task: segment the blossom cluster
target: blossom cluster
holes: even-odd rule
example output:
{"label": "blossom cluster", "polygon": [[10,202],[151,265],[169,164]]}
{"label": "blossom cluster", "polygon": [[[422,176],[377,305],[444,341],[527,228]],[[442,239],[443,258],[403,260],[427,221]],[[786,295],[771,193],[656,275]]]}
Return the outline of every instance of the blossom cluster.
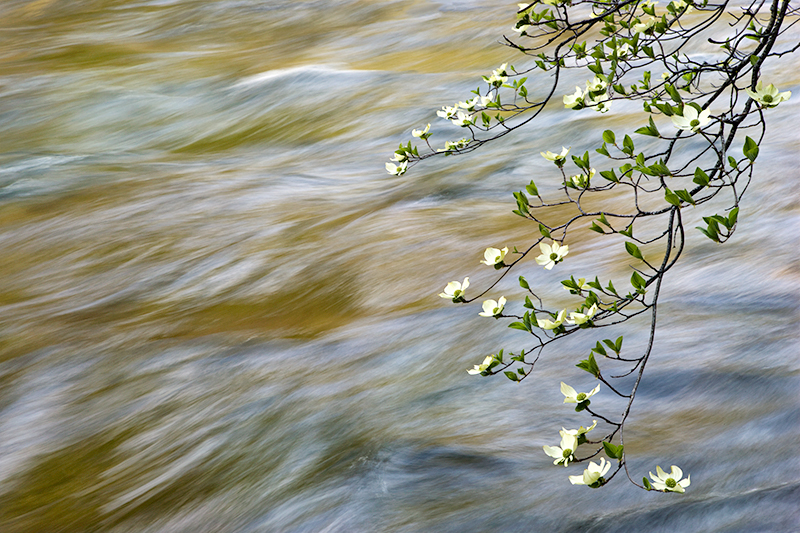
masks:
{"label": "blossom cluster", "polygon": [[[562,427],[559,433],[561,440],[557,446],[544,445],[543,450],[545,454],[554,459],[553,464],[558,465],[569,466],[570,462],[581,461],[574,456],[578,447],[582,444],[589,442],[586,437],[587,433],[596,427],[598,421],[594,420],[592,425],[587,428],[581,427],[576,430],[568,430]],[[657,474],[650,473],[651,481],[644,480],[646,490],[683,493],[690,484],[690,478],[683,479],[683,471],[678,467],[673,465],[669,473],[664,472],[659,465],[656,469]],[[605,477],[612,467],[612,462],[601,456],[599,464],[591,460],[581,475],[575,475],[567,476],[571,484],[578,485],[585,485],[591,488],[598,488],[608,482]],[[600,384],[587,393],[579,392],[562,381],[561,386],[561,392],[564,396],[564,403],[574,403],[588,405],[590,398],[600,391]],[[609,442],[605,441],[602,446],[611,459],[619,459],[621,468],[623,456],[623,445],[614,445]]]}
{"label": "blossom cluster", "polygon": [[578,86],[575,87],[575,93],[564,95],[562,100],[565,108],[578,110],[586,107],[591,108],[599,112],[604,113],[610,109],[611,100],[607,92],[608,84],[608,79],[603,75],[596,75],[593,79],[586,82],[586,89],[582,89]]}

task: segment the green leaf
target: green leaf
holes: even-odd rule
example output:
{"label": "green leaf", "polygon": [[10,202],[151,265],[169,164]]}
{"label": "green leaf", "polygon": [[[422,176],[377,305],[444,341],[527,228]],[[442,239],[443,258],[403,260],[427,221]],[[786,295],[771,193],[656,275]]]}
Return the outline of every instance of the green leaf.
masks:
{"label": "green leaf", "polygon": [[652,490],[652,486],[650,482],[647,478],[648,477],[643,477],[643,485],[645,488],[645,489],[649,491]]}
{"label": "green leaf", "polygon": [[524,213],[529,213],[528,207],[529,203],[527,197],[523,192],[519,191],[520,192],[514,192],[513,195],[517,203],[518,210]]}
{"label": "green leaf", "polygon": [[666,84],[665,89],[666,91],[675,103],[681,103],[682,101],[681,97],[677,90],[674,86],[670,84]]}
{"label": "green leaf", "polygon": [[531,321],[530,312],[526,311],[523,316],[523,322],[526,327],[527,331],[532,331],[532,325]]}
{"label": "green leaf", "polygon": [[526,308],[529,309],[533,309],[534,307],[529,297],[526,295],[524,304],[522,305]]}
{"label": "green leaf", "polygon": [[708,229],[697,226],[696,228],[711,240],[715,242],[720,242],[719,236],[717,231],[712,227],[710,225]]}
{"label": "green leaf", "polygon": [[601,212],[598,220],[603,224],[608,227],[611,228],[611,226],[606,217],[605,218],[605,214]]}
{"label": "green leaf", "polygon": [[592,348],[592,352],[596,352],[605,357],[608,357],[608,355],[605,348],[603,348],[603,345],[598,342],[596,347]]}
{"label": "green leaf", "polygon": [[663,159],[659,159],[659,161],[649,167],[650,172],[654,175],[659,176],[670,176],[672,173],[670,169],[664,164]]}
{"label": "green leaf", "polygon": [[519,276],[519,285],[524,289],[529,289],[529,285],[525,278],[523,276]]}
{"label": "green leaf", "polygon": [[600,175],[607,180],[610,181],[617,183],[619,182],[619,180],[616,175],[614,170],[612,169],[610,170],[602,171],[601,170]]}
{"label": "green leaf", "polygon": [[706,186],[710,182],[710,178],[702,168],[697,167],[695,171],[693,182],[701,186]]}
{"label": "green leaf", "polygon": [[615,135],[613,131],[611,130],[605,130],[602,135],[604,142],[611,144],[615,144]]}
{"label": "green leaf", "polygon": [[526,186],[526,191],[533,196],[539,196],[538,188],[536,186],[533,180],[531,180],[529,185]]}
{"label": "green leaf", "polygon": [[660,134],[651,116],[649,119],[649,124],[636,130],[635,133],[649,136],[660,137]]}
{"label": "green leaf", "polygon": [[631,242],[627,241],[626,240],[625,245],[626,251],[632,256],[638,259],[643,259],[641,252],[637,245]]}
{"label": "green leaf", "polygon": [[518,376],[515,373],[511,371],[504,371],[504,375],[510,380],[513,381],[518,382],[519,380]]}
{"label": "green leaf", "polygon": [[744,155],[753,163],[758,155],[759,151],[759,146],[754,140],[747,136],[745,140],[743,151]]}
{"label": "green leaf", "polygon": [[615,445],[603,440],[603,445],[605,453],[611,458],[616,459],[621,459],[623,456],[623,445]]}
{"label": "green leaf", "polygon": [[635,148],[632,140],[629,135],[626,134],[623,140],[623,147],[622,151],[631,157]]}
{"label": "green leaf", "polygon": [[609,291],[610,292],[616,295],[618,295],[618,294],[611,280],[610,279],[607,288]]}
{"label": "green leaf", "polygon": [[601,147],[596,149],[595,151],[600,154],[605,156],[609,157],[610,155],[606,147],[605,142]]}
{"label": "green leaf", "polygon": [[618,355],[620,353],[623,341],[623,336],[621,336],[616,339],[615,346],[615,351]]}
{"label": "green leaf", "polygon": [[594,63],[596,64],[587,65],[587,68],[594,73],[594,74],[599,75],[603,73],[603,69],[601,64],[599,60],[598,60]]}
{"label": "green leaf", "polygon": [[599,226],[594,222],[592,222],[590,229],[591,230],[601,234],[605,234],[605,231]]}
{"label": "green leaf", "polygon": [[585,300],[585,306],[588,308],[595,304],[599,304],[601,302],[600,301],[597,295],[593,292],[589,291],[587,296]]}
{"label": "green leaf", "polygon": [[681,202],[679,197],[668,188],[665,188],[665,200],[672,205],[676,206],[680,206]]}
{"label": "green leaf", "polygon": [[682,200],[692,205],[695,205],[696,203],[687,190],[683,189],[679,190],[674,191],[677,196]]}
{"label": "green leaf", "polygon": [[543,237],[550,238],[551,238],[551,235],[549,230],[541,223],[539,225],[539,230]]}
{"label": "green leaf", "polygon": [[633,287],[637,289],[637,292],[642,292],[647,284],[644,279],[638,272],[634,271],[631,277],[631,283]]}
{"label": "green leaf", "polygon": [[675,114],[674,110],[670,104],[666,103],[655,103],[651,104],[653,105],[666,116],[671,116]]}
{"label": "green leaf", "polygon": [[530,331],[525,325],[524,323],[520,322],[514,322],[508,325],[509,328],[521,330],[526,331]]}
{"label": "green leaf", "polygon": [[593,354],[591,352],[586,360],[581,360],[576,366],[582,369],[591,374],[595,377],[599,376],[600,371]]}
{"label": "green leaf", "polygon": [[727,218],[728,222],[728,226],[727,226],[729,229],[733,227],[736,223],[738,218],[739,208],[740,207],[736,207],[732,209]]}

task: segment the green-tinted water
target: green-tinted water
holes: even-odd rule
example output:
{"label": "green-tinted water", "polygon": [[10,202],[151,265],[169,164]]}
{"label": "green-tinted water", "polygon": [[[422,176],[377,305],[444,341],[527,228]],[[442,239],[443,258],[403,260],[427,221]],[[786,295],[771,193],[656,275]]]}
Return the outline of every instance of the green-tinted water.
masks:
{"label": "green-tinted water", "polygon": [[[781,105],[762,150],[759,182],[745,202],[736,239],[722,248],[692,236],[690,251],[666,290],[657,350],[626,439],[632,470],[644,474],[656,464],[679,464],[692,475],[692,491],[681,499],[643,494],[619,482],[603,491],[579,490],[541,452],[562,427],[586,422],[560,405],[559,380],[584,384],[574,364],[589,343],[580,338],[541,364],[537,379],[518,387],[499,379],[477,379],[463,371],[500,346],[513,347],[523,336],[435,297],[447,281],[469,275],[476,284],[489,278],[478,262],[486,245],[523,245],[533,229],[517,222],[510,195],[535,175],[541,189],[549,186],[539,151],[567,145],[589,148],[604,127],[599,117],[544,116],[541,124],[471,156],[429,162],[400,178],[387,177],[382,164],[413,129],[435,120],[435,109],[465,97],[481,75],[516,56],[496,42],[512,25],[514,5],[484,1],[375,1],[9,0],[0,4],[0,409],[0,532],[7,533],[74,532],[504,531],[790,531],[797,522],[798,412],[798,224],[796,100]],[[624,279],[628,271],[605,249],[607,243],[588,235],[569,249],[572,272]],[[542,287],[557,286],[561,274],[531,266],[523,273]],[[795,58],[778,67],[783,86],[800,94]],[[641,342],[644,332],[633,329],[625,342]],[[629,122],[624,112],[608,117],[621,126]]]}

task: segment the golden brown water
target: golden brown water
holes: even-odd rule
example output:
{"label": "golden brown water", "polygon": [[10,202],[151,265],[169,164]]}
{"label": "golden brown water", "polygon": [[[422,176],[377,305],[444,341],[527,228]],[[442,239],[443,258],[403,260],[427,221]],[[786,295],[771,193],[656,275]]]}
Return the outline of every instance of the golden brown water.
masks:
{"label": "golden brown water", "polygon": [[[471,156],[428,162],[400,178],[386,176],[382,164],[411,130],[434,120],[436,108],[464,98],[480,76],[515,56],[496,42],[512,25],[514,4],[472,1],[345,1],[40,0],[0,2],[0,533],[90,532],[547,531],[789,531],[798,521],[798,371],[798,170],[797,98],[773,112],[758,182],[743,206],[738,236],[722,248],[693,235],[682,267],[668,281],[657,350],[626,440],[631,468],[643,475],[656,465],[680,464],[692,477],[692,490],[681,500],[640,493],[620,482],[602,491],[577,490],[541,451],[562,426],[584,422],[560,406],[559,381],[584,379],[572,365],[592,342],[589,336],[570,342],[523,385],[469,376],[465,371],[492,350],[519,342],[521,335],[435,297],[447,281],[469,275],[475,284],[489,279],[478,263],[486,245],[522,245],[535,229],[519,224],[510,194],[535,176],[541,190],[551,186],[539,150],[591,144],[606,126],[599,119],[547,114],[541,124]],[[569,250],[574,274],[626,279],[628,270],[604,243],[588,234]],[[775,67],[784,89],[800,93],[796,56]],[[542,287],[556,287],[562,275],[531,267],[522,273]],[[632,122],[623,112],[610,117],[616,129]],[[644,339],[637,325],[625,336],[632,345]]]}

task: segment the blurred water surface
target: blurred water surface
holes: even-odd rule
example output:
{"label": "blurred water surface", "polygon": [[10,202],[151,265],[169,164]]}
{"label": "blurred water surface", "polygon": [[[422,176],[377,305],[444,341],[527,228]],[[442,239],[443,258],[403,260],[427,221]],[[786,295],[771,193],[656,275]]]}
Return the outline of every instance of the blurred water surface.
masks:
{"label": "blurred water surface", "polygon": [[[597,492],[569,485],[566,469],[553,467],[540,446],[556,442],[558,429],[588,422],[561,404],[558,381],[592,385],[572,364],[584,355],[591,338],[572,340],[542,362],[536,377],[517,387],[506,380],[474,378],[463,371],[500,346],[517,350],[523,336],[435,297],[447,281],[471,274],[474,284],[489,279],[478,263],[485,245],[524,245],[533,230],[513,216],[511,194],[535,175],[541,188],[551,186],[538,151],[571,145],[581,152],[597,139],[604,124],[594,116],[550,113],[540,123],[474,155],[429,162],[398,178],[385,175],[383,162],[412,129],[434,121],[437,107],[466,97],[480,75],[517,56],[496,42],[511,27],[515,5],[488,1],[6,0],[0,6],[0,511],[1,532],[177,532],[794,531],[800,518],[800,369],[797,326],[800,296],[797,105],[796,98],[771,113],[769,137],[762,147],[758,180],[744,203],[736,238],[721,248],[693,234],[683,262],[668,278],[656,348],[625,441],[635,474],[677,463],[693,476],[691,490],[683,497],[646,494],[622,482]],[[629,273],[602,241],[589,236],[570,246],[569,272],[625,280]],[[774,67],[784,89],[800,94],[796,56]],[[530,265],[521,271],[537,284],[556,286],[561,275]],[[632,347],[645,341],[645,323],[623,330]],[[609,119],[637,128],[621,110]]]}

